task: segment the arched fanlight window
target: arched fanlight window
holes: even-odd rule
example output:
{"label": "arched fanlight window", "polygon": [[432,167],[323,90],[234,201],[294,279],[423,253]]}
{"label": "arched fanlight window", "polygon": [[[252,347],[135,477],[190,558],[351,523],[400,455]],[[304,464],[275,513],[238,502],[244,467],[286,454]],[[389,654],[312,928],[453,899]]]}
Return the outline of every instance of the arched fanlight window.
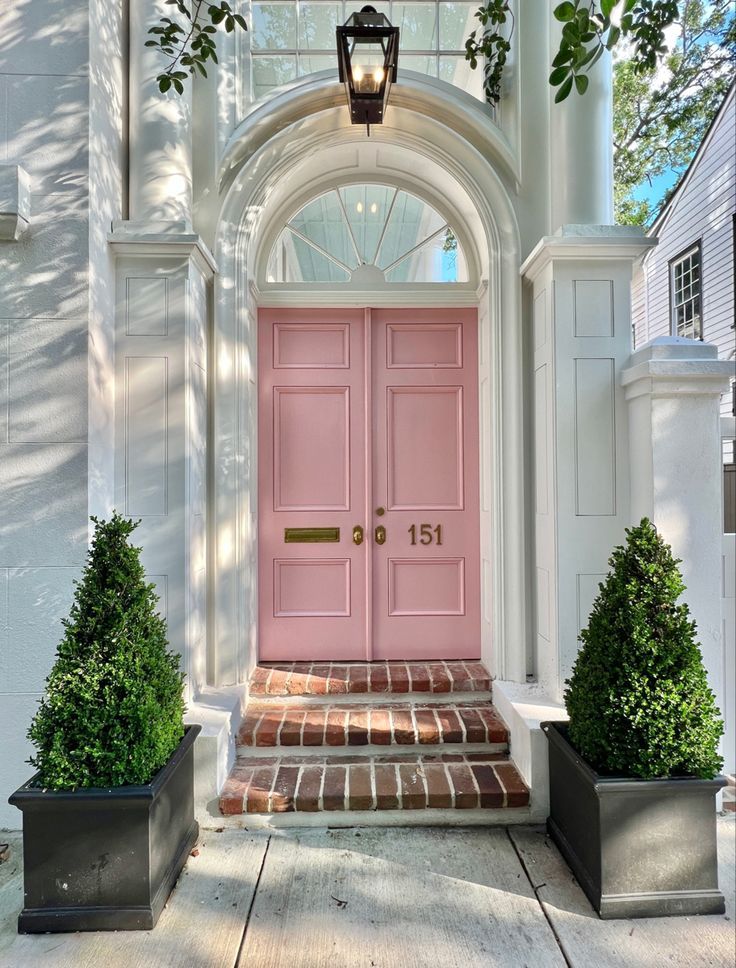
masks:
{"label": "arched fanlight window", "polygon": [[397,188],[376,184],[359,184],[332,190],[312,200],[291,218],[280,234],[271,252],[267,270],[267,283],[348,283],[358,267],[369,266],[380,272],[387,283],[460,283],[468,281],[467,262],[457,238],[450,225],[432,206],[415,196]]}

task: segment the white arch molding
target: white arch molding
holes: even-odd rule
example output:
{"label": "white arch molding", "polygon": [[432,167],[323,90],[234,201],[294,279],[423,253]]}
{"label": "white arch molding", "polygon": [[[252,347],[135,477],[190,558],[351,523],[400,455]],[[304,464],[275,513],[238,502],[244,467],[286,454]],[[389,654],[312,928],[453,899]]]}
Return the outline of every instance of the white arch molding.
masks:
{"label": "white arch molding", "polygon": [[[450,95],[443,89],[443,111],[427,112],[428,78],[422,78],[416,92],[406,83],[385,124],[371,131],[371,143],[390,166],[404,160],[404,170],[393,170],[394,181],[453,215],[452,224],[462,225],[461,240],[484,281],[475,288],[438,284],[409,288],[405,295],[333,286],[298,293],[300,305],[385,305],[420,304],[477,305],[479,310],[480,360],[482,657],[496,677],[525,682],[530,603],[526,591],[526,559],[523,439],[523,374],[519,232],[510,197],[495,167],[510,169],[498,150],[499,134],[482,105],[459,90],[454,114],[445,103]],[[222,171],[224,190],[215,244],[218,267],[214,314],[213,461],[211,508],[215,539],[211,565],[214,604],[207,677],[213,686],[244,682],[257,655],[257,420],[255,312],[258,304],[279,305],[291,298],[283,293],[260,293],[257,287],[260,266],[267,259],[276,226],[298,197],[313,195],[336,174],[332,170],[319,180],[310,179],[315,159],[332,159],[333,164],[365,142],[365,132],[346,123],[346,113],[332,104],[334,83],[308,81],[294,85],[257,110],[238,127],[226,152]],[[367,177],[356,161],[353,172],[343,167],[342,181]],[[479,143],[485,130],[487,144]]]}

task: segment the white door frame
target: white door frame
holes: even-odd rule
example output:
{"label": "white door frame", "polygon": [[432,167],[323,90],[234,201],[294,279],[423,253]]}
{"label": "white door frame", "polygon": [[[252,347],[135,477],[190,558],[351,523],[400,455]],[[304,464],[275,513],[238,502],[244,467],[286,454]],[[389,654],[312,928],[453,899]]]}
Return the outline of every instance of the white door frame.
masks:
{"label": "white door frame", "polygon": [[[336,120],[336,113],[324,110],[324,91],[312,80],[282,96],[300,119],[297,129],[283,128],[285,107],[274,97],[269,115],[257,111],[238,128],[226,156],[224,182],[227,188],[220,215],[215,250],[219,271],[215,299],[213,416],[214,470],[209,519],[215,529],[211,582],[214,604],[208,663],[209,680],[215,687],[245,681],[255,660],[257,636],[257,494],[257,447],[255,318],[258,305],[282,305],[291,295],[260,292],[255,288],[266,225],[273,220],[274,206],[268,204],[276,184],[292,175],[300,160],[313,151],[366,136]],[[531,626],[531,602],[528,596],[523,424],[523,373],[519,231],[510,197],[494,167],[508,167],[499,150],[500,135],[477,104],[480,121],[468,137],[467,114],[474,111],[466,95],[458,91],[457,129],[435,119],[423,85],[416,95],[416,109],[392,109],[393,126],[385,124],[371,136],[382,144],[397,144],[430,161],[466,193],[477,211],[476,253],[485,285],[462,296],[478,309],[480,341],[481,526],[482,656],[497,678],[524,682],[527,669],[527,636]],[[317,290],[309,296],[325,305],[363,305],[440,304],[437,292],[330,292]],[[440,297],[460,306],[457,290]],[[480,136],[486,137],[485,150],[477,150]],[[305,292],[292,294],[304,306]],[[421,184],[412,190],[422,196]]]}

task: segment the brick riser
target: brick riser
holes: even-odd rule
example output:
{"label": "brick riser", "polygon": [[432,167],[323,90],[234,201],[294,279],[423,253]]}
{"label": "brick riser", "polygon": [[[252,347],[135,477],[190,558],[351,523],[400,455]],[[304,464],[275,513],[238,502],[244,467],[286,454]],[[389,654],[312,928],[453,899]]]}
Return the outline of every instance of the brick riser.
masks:
{"label": "brick riser", "polygon": [[448,705],[385,703],[369,708],[325,705],[303,708],[288,706],[271,707],[250,703],[238,736],[238,745],[243,751],[254,748],[288,747],[426,745],[451,744],[493,744],[495,753],[505,747],[508,741],[508,731],[491,704],[472,703]]}
{"label": "brick riser", "polygon": [[403,755],[394,756],[325,758],[307,757],[239,758],[220,797],[220,810],[223,815],[333,812],[438,809],[471,810],[481,808],[523,807],[529,803],[529,793],[513,764],[503,759],[501,754],[473,754]]}
{"label": "brick riser", "polygon": [[270,696],[315,696],[375,693],[382,694],[477,692],[489,692],[491,685],[490,675],[482,664],[468,661],[417,663],[392,661],[368,663],[262,663],[256,667],[250,680],[249,693],[251,697]]}

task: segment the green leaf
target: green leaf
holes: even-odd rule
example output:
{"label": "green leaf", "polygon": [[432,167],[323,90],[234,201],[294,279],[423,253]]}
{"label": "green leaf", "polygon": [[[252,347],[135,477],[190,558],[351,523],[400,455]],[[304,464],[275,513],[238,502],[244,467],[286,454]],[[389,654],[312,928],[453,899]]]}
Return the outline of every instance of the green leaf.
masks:
{"label": "green leaf", "polygon": [[572,89],[573,82],[573,78],[571,75],[562,85],[557,92],[555,99],[555,103],[559,103],[568,97]]}
{"label": "green leaf", "polygon": [[575,4],[568,0],[558,5],[554,10],[554,16],[558,21],[565,22],[570,21],[576,16],[576,9]]}
{"label": "green leaf", "polygon": [[576,89],[578,94],[583,95],[586,91],[588,87],[589,81],[589,77],[585,74],[577,74],[574,79]]}
{"label": "green leaf", "polygon": [[158,77],[159,86],[159,90],[163,93],[167,92],[171,86],[171,79],[166,75],[162,75]]}
{"label": "green leaf", "polygon": [[549,84],[556,87],[562,83],[571,71],[570,65],[565,65],[559,67],[552,71],[549,77]]}

